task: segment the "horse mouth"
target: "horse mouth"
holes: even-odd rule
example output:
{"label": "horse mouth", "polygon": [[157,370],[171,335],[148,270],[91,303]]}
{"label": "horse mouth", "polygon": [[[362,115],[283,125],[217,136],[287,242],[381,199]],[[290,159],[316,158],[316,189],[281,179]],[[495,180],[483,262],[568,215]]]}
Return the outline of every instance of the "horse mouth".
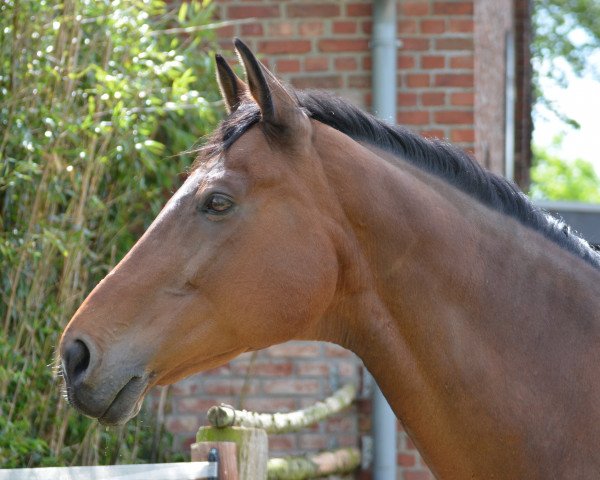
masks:
{"label": "horse mouth", "polygon": [[97,417],[99,423],[108,426],[117,426],[125,423],[138,414],[141,408],[143,400],[150,387],[148,375],[142,376],[135,376],[130,379],[115,396],[109,405],[101,415]]}

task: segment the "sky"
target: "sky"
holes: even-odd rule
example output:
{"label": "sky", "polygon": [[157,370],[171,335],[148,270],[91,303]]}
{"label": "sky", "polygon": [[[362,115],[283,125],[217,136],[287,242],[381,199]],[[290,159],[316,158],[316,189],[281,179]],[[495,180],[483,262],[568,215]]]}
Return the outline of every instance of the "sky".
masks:
{"label": "sky", "polygon": [[[533,114],[534,122],[533,143],[538,146],[552,146],[554,136],[564,133],[564,139],[560,147],[551,149],[561,158],[572,160],[576,158],[582,158],[593,163],[600,175],[600,78],[593,76],[590,72],[581,79],[569,71],[568,67],[564,67],[567,72],[568,84],[566,89],[557,86],[542,76],[541,86],[546,96],[555,102],[559,109],[571,118],[580,123],[581,128],[576,130],[567,126],[554,115],[543,108],[535,107]],[[589,63],[595,71],[600,72],[600,51],[589,58]]]}

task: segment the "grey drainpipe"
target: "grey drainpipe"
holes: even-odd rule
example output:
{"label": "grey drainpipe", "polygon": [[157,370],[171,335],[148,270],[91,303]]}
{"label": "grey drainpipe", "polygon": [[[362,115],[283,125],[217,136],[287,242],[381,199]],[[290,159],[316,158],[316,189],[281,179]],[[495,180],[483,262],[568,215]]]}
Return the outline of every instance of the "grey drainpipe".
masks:
{"label": "grey drainpipe", "polygon": [[[372,54],[372,84],[373,112],[379,117],[391,123],[396,123],[396,74],[396,56],[398,43],[396,37],[396,0],[373,0],[373,29],[371,42]],[[376,385],[373,392],[372,428],[373,442],[373,480],[395,480],[397,468],[396,464],[397,446],[396,417],[380,390]]]}

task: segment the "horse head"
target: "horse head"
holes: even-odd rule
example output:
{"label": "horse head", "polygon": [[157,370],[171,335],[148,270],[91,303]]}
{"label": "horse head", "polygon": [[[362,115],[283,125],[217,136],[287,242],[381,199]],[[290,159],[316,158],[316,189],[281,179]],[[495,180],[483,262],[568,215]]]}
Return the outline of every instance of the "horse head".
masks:
{"label": "horse head", "polygon": [[[246,73],[246,83],[237,77],[221,56],[217,56],[217,77],[229,115],[205,148],[200,150],[192,172],[132,249],[90,293],[64,330],[59,347],[69,401],[82,412],[107,424],[121,424],[136,414],[147,391],[155,384],[168,384],[196,372],[216,367],[243,353],[292,339],[310,337],[335,295],[338,276],[338,258],[333,238],[335,206],[313,145],[314,126],[295,98],[256,58],[239,39],[235,44]],[[239,131],[238,125],[243,119],[245,131]]]}

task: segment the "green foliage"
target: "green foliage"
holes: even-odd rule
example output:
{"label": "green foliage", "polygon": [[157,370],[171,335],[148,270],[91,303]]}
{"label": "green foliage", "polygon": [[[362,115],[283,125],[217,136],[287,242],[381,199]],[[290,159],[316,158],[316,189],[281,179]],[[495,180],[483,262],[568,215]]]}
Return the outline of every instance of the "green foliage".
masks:
{"label": "green foliage", "polygon": [[[566,161],[559,158],[550,150],[535,146],[533,147],[534,161],[531,171],[531,177],[532,181],[530,195],[535,199],[574,201],[594,203],[600,203],[600,177],[596,172],[593,165],[589,162],[582,159],[577,159],[573,161]],[[555,143],[561,143],[558,138]]]}
{"label": "green foliage", "polygon": [[124,254],[158,212],[191,160],[179,154],[212,129],[217,119],[216,108],[217,97],[209,52],[212,44],[210,4],[196,1],[182,5],[158,0],[89,1],[5,0],[0,6],[0,292],[0,460],[0,467],[131,462],[164,459],[170,449],[160,439],[160,425],[138,419],[119,429],[108,430],[74,412],[61,398],[60,383],[51,369],[60,332],[86,294]]}
{"label": "green foliage", "polygon": [[568,65],[576,75],[582,76],[587,70],[600,77],[600,70],[593,71],[588,61],[592,53],[600,48],[600,2],[596,0],[533,0],[533,24],[534,38],[531,46],[534,70],[533,84],[536,101],[540,103],[568,125],[578,128],[578,123],[558,110],[544,94],[540,85],[540,77],[546,77],[564,88],[567,84],[567,80],[564,65]]}

